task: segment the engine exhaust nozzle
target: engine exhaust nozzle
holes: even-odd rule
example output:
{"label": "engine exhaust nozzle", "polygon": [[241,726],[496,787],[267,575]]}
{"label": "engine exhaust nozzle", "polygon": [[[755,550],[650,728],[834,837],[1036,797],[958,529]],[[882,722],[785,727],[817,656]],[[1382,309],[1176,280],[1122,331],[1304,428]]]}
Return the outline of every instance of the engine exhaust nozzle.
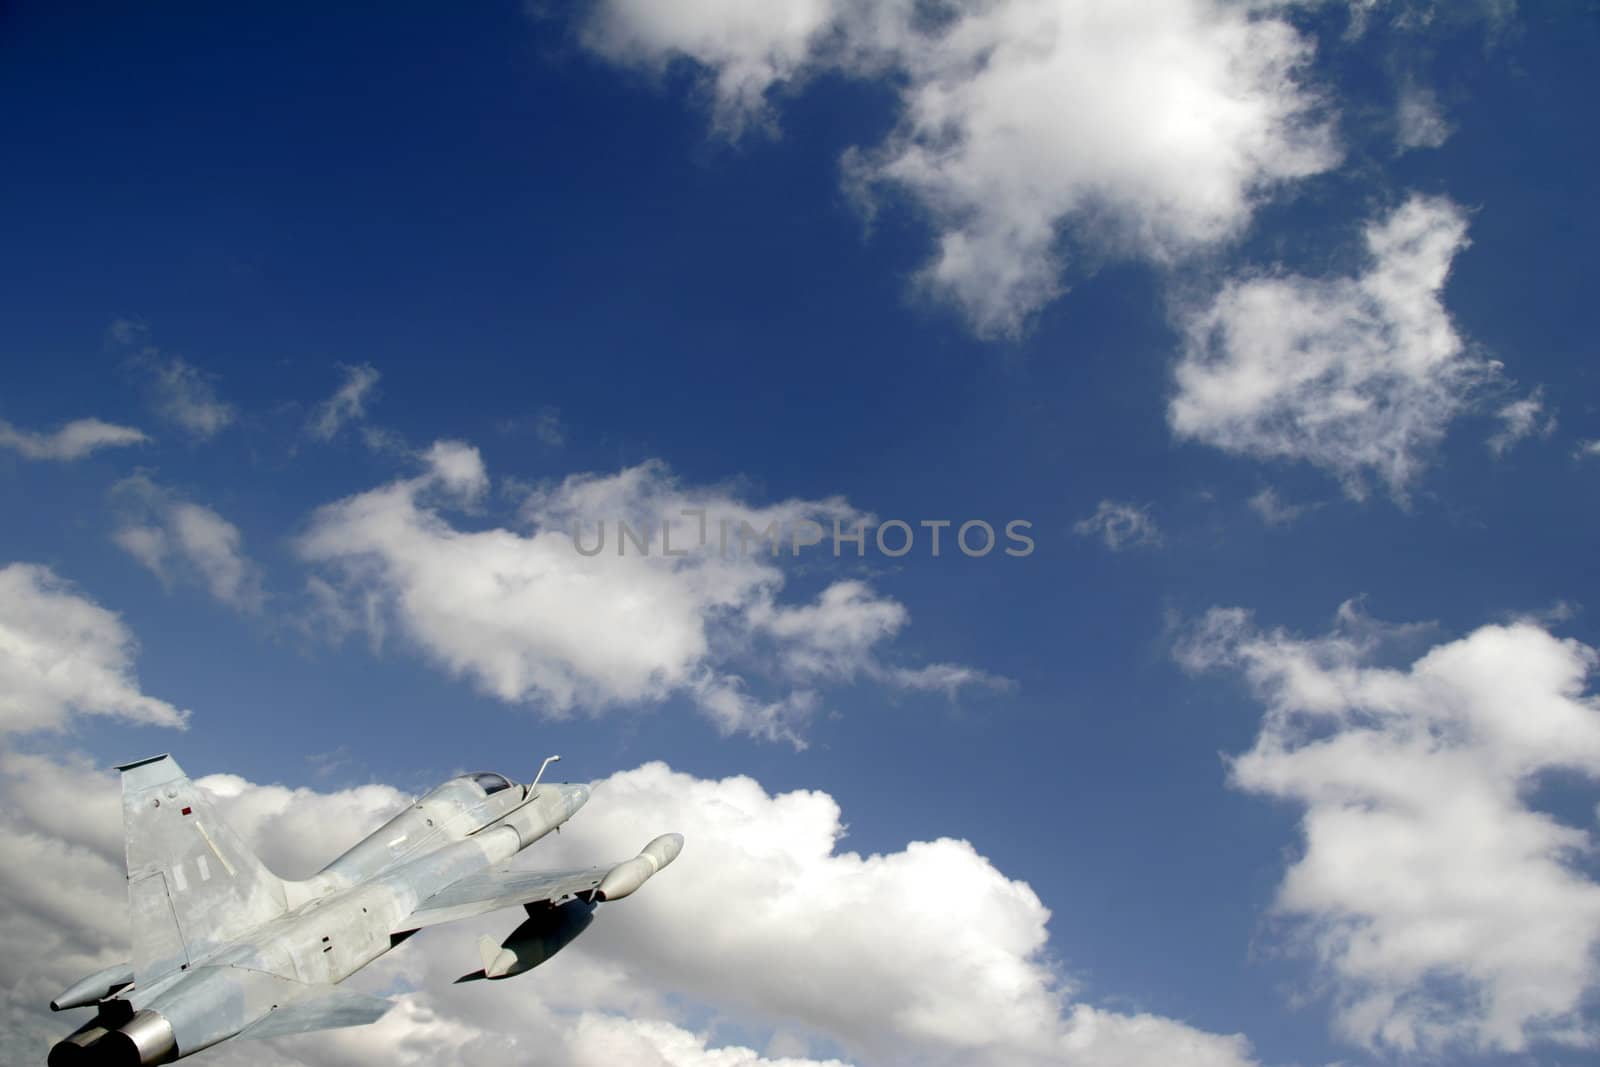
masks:
{"label": "engine exhaust nozzle", "polygon": [[116,1029],[107,1030],[94,1022],[53,1046],[47,1060],[49,1067],[147,1067],[170,1062],[178,1057],[173,1027],[159,1012],[143,1010],[134,1013],[128,1021]]}

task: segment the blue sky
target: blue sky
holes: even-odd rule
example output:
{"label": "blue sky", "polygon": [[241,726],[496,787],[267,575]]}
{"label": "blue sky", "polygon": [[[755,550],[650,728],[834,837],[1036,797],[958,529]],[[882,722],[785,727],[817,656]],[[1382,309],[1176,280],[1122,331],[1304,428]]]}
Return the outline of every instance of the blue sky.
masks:
{"label": "blue sky", "polygon": [[[1600,458],[1588,270],[1600,223],[1592,207],[1595,14],[1584,5],[1281,4],[1259,9],[1174,0],[1133,16],[1103,66],[1071,4],[961,5],[887,43],[828,5],[684,5],[677,13],[620,1],[565,7],[390,5],[382,15],[287,4],[246,10],[12,7],[0,21],[0,125],[8,152],[0,385],[0,563],[48,567],[65,593],[115,613],[137,649],[119,670],[136,691],[192,713],[181,735],[70,692],[6,748],[102,765],[170,748],[191,769],[328,794],[375,782],[411,792],[465,768],[527,774],[553,750],[572,779],[598,779],[654,759],[706,781],[748,774],[768,792],[826,792],[849,828],[839,850],[896,854],[911,842],[958,838],[1050,909],[1048,960],[1067,999],[1248,1039],[1259,1064],[1594,1062],[1594,777],[1592,555]],[[1572,737],[1503,768],[1509,837],[1541,818],[1578,836],[1525,854],[1527,888],[1566,886],[1580,963],[1529,946],[1502,972],[1486,947],[1364,969],[1332,931],[1352,920],[1387,949],[1418,928],[1329,880],[1285,910],[1307,818],[1375,801],[1340,776],[1308,786],[1291,760],[1249,787],[1229,765],[1272,731],[1273,712],[1317,714],[1333,685],[1345,717],[1278,736],[1288,749],[1363,731],[1386,699],[1350,681],[1454,647],[1493,664],[1516,633],[1581,668],[1576,692],[1542,673],[1489,692],[1450,659],[1410,711],[1481,770],[1516,748],[1495,731],[1561,696]],[[729,608],[661,559],[640,567],[666,584],[642,610],[618,561],[567,608],[447,591],[497,568],[471,535],[528,540],[564,508],[602,519],[628,470],[643,470],[643,509],[685,501],[809,516],[832,497],[876,519],[1031,522],[1032,555],[835,558],[825,549],[705,580],[746,581]],[[777,1026],[810,1034],[810,1051],[876,1063],[872,1039],[780,1002],[736,1009],[705,994],[679,1018],[759,1046]],[[640,653],[650,678],[629,682],[623,653],[570,653],[523,627],[565,628],[576,613],[617,649],[708,633],[708,649]],[[402,543],[337,502],[388,490],[423,533]],[[143,436],[73,452],[48,434],[89,417]],[[1456,787],[1400,727],[1381,737],[1435,792]],[[1490,942],[1517,925],[1515,885],[1465,922]],[[1002,62],[1044,47],[1063,74],[1006,86]],[[867,590],[841,616],[795,614],[841,582]],[[719,728],[707,690],[732,678],[751,703]],[[1521,980],[1550,993],[1521,1015],[1483,1007]],[[786,702],[788,739],[760,736],[753,705]],[[964,19],[996,38],[978,59],[950,44]],[[1327,855],[1373,865],[1371,826]],[[338,389],[360,385],[358,405],[319,423]],[[1374,1024],[1356,1008],[1373,989],[1396,999]],[[500,659],[467,634],[462,617],[495,633]],[[890,898],[875,903],[885,926],[913,923]],[[576,684],[569,700],[536,680],[546,669]],[[473,469],[452,483],[436,441]],[[1032,18],[1059,19],[1053,45],[1027,30]],[[164,539],[154,555],[129,548],[139,530]],[[552,547],[517,568],[563,566]],[[947,123],[917,126],[918,99]]]}

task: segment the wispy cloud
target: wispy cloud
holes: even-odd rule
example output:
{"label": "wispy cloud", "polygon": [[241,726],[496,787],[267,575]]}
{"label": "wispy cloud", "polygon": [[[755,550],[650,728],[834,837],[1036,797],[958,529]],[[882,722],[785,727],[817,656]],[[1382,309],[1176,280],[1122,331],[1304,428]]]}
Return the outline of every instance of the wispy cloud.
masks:
{"label": "wispy cloud", "polygon": [[1267,526],[1284,527],[1292,524],[1304,515],[1323,506],[1322,502],[1304,503],[1288,503],[1273,487],[1265,487],[1247,501],[1248,505]]}
{"label": "wispy cloud", "polygon": [[561,447],[565,440],[565,431],[558,411],[552,407],[544,407],[536,414],[533,421],[533,430],[538,440],[551,447]]}
{"label": "wispy cloud", "polygon": [[330,441],[345,424],[364,420],[367,403],[380,378],[379,373],[372,365],[364,364],[340,367],[345,378],[335,393],[315,408],[307,424],[307,431],[315,440]]}
{"label": "wispy cloud", "polygon": [[552,448],[560,448],[565,444],[566,431],[559,409],[550,405],[545,405],[529,416],[506,419],[499,422],[496,429],[507,435],[530,431],[542,443]]}
{"label": "wispy cloud", "polygon": [[179,357],[158,357],[149,364],[156,393],[158,411],[199,440],[209,439],[228,426],[235,418],[234,408],[219,399],[211,377]]}
{"label": "wispy cloud", "polygon": [[1500,407],[1495,416],[1502,424],[1501,429],[1489,437],[1486,443],[1490,451],[1496,456],[1501,456],[1520,441],[1531,436],[1547,437],[1556,430],[1557,422],[1555,416],[1546,413],[1542,389],[1535,389],[1532,393],[1523,398],[1509,402]]}
{"label": "wispy cloud", "polygon": [[196,440],[210,440],[235,420],[235,410],[219,398],[213,377],[182,358],[165,353],[149,341],[149,327],[143,323],[127,319],[117,319],[107,328],[107,337],[117,345],[133,349],[130,359],[133,365],[145,379],[152,406],[158,414],[177,425]]}
{"label": "wispy cloud", "polygon": [[143,443],[150,439],[136,428],[113,424],[94,418],[73,420],[48,434],[21,430],[0,419],[0,448],[8,448],[29,459],[67,461],[79,459],[99,449],[126,446]]}
{"label": "wispy cloud", "polygon": [[239,529],[211,509],[198,505],[151,481],[145,474],[137,474],[118,483],[112,493],[121,515],[112,540],[165,583],[184,576],[197,580],[219,601],[246,613],[258,612],[265,601],[259,568],[243,551]]}
{"label": "wispy cloud", "polygon": [[1103,499],[1093,514],[1075,523],[1073,529],[1081,536],[1099,538],[1108,549],[1116,551],[1139,547],[1160,545],[1162,538],[1148,506]]}
{"label": "wispy cloud", "polygon": [[1402,87],[1396,107],[1395,120],[1395,136],[1401,149],[1438,148],[1446,142],[1452,131],[1441,112],[1436,93],[1431,89],[1408,83]]}

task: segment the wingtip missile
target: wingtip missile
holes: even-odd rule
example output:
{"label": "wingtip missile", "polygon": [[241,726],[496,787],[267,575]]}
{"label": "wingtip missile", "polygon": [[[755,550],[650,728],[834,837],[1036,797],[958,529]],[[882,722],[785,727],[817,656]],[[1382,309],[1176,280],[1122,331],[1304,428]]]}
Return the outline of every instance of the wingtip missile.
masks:
{"label": "wingtip missile", "polygon": [[76,982],[50,1002],[51,1011],[60,1011],[92,1005],[113,995],[134,982],[134,971],[131,963],[124,962],[107,967]]}

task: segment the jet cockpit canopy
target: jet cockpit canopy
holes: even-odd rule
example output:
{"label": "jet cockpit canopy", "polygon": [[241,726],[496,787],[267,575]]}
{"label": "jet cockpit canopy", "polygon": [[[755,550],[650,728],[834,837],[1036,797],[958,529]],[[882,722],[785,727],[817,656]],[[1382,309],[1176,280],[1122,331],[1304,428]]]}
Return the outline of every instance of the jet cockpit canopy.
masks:
{"label": "jet cockpit canopy", "polygon": [[465,777],[472,781],[482,789],[486,795],[491,795],[500,791],[510,788],[511,783],[505,776],[492,772],[476,772]]}

